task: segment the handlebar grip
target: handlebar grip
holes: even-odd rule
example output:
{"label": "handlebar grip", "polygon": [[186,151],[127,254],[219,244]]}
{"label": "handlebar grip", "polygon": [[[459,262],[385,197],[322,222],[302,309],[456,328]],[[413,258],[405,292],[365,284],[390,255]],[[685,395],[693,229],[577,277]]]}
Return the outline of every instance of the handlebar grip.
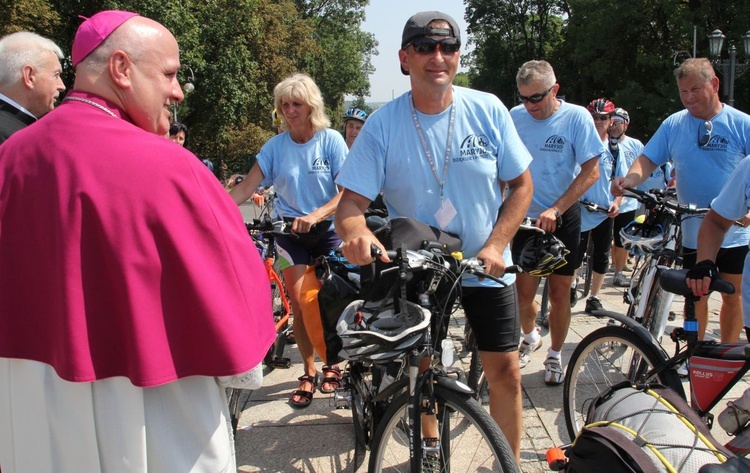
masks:
{"label": "handlebar grip", "polygon": [[512,265],[505,268],[505,273],[510,274],[515,274],[520,273],[522,272],[521,268],[517,265]]}

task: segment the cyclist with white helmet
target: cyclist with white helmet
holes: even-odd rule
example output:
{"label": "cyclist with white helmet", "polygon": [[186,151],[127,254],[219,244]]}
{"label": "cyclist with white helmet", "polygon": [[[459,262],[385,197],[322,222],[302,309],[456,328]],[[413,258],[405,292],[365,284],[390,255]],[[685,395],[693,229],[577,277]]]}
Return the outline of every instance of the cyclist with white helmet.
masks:
{"label": "cyclist with white helmet", "polygon": [[368,116],[366,112],[357,108],[347,109],[343,117],[344,123],[344,128],[345,140],[348,148],[351,148]]}
{"label": "cyclist with white helmet", "polygon": [[[599,179],[582,195],[582,200],[596,204],[600,207],[608,209],[606,213],[589,210],[585,206],[581,210],[581,232],[580,249],[586,248],[590,236],[593,243],[591,293],[585,304],[585,312],[590,313],[594,311],[604,309],[598,296],[609,264],[609,254],[611,246],[614,218],[619,214],[622,197],[615,198],[611,193],[609,187],[610,181],[616,176],[623,176],[627,170],[624,161],[620,156],[619,148],[616,142],[608,144],[608,132],[611,122],[611,117],[615,110],[615,105],[611,101],[601,98],[592,101],[587,108],[591,114],[600,139],[606,148],[606,152],[599,156]],[[580,267],[584,251],[579,251],[575,267]]]}

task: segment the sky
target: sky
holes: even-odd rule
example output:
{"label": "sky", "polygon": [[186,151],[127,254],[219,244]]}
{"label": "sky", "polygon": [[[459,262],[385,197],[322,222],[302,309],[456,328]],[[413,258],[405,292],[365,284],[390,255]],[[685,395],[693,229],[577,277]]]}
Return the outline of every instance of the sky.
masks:
{"label": "sky", "polygon": [[[401,74],[398,61],[398,56],[403,28],[409,17],[421,11],[440,11],[448,14],[456,20],[461,33],[462,44],[461,55],[466,54],[466,23],[464,19],[465,6],[462,0],[370,0],[369,6],[365,8],[366,19],[362,26],[363,30],[374,34],[379,44],[378,48],[379,54],[372,57],[372,63],[376,70],[370,77],[371,95],[367,102],[385,102],[404,93],[410,89],[408,76]],[[458,72],[464,72],[468,69],[460,67]]]}

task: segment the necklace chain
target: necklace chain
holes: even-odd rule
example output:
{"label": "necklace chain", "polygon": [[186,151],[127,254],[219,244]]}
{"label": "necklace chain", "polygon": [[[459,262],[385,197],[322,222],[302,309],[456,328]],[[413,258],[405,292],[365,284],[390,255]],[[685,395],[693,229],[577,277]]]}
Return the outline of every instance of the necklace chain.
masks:
{"label": "necklace chain", "polygon": [[117,115],[113,111],[106,107],[100,104],[90,100],[84,98],[72,96],[68,96],[63,99],[63,102],[68,101],[75,101],[85,103],[94,107],[108,114],[113,117],[117,118]]}

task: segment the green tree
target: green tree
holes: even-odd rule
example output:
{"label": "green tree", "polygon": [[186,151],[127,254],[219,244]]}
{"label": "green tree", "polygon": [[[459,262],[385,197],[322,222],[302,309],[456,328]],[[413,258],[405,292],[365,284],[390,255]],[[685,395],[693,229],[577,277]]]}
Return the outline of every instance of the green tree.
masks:
{"label": "green tree", "polygon": [[529,59],[546,59],[562,40],[563,15],[569,10],[565,0],[537,0],[531,1],[509,0],[466,0],[466,11],[467,31],[475,44],[475,48],[466,61],[470,66],[469,76],[472,87],[493,93],[502,99],[509,106],[514,103],[516,89],[515,76],[519,67]]}

